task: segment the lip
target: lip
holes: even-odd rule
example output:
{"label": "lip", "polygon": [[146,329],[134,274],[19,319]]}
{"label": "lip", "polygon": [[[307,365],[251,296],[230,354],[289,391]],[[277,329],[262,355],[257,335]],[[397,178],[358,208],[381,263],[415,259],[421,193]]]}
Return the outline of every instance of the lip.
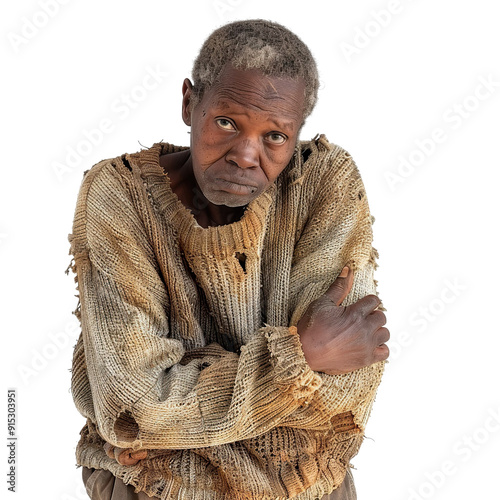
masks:
{"label": "lip", "polygon": [[219,177],[215,180],[219,181],[228,182],[232,184],[236,184],[239,185],[252,187],[257,188],[258,186],[254,184],[245,182],[241,182],[241,178],[229,178]]}
{"label": "lip", "polygon": [[235,180],[223,178],[220,177],[215,180],[222,185],[223,190],[236,194],[252,194],[257,190],[258,186],[251,184],[241,183],[239,179]]}

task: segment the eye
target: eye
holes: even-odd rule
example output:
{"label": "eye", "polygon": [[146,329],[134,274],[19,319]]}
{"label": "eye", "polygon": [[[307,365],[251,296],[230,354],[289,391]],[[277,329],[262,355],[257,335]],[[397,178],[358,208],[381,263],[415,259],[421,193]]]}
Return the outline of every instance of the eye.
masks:
{"label": "eye", "polygon": [[285,135],[277,132],[271,132],[266,136],[266,140],[274,144],[282,144],[286,142],[287,138]]}
{"label": "eye", "polygon": [[225,118],[219,118],[215,120],[218,126],[223,129],[226,130],[234,130],[235,128],[231,121]]}

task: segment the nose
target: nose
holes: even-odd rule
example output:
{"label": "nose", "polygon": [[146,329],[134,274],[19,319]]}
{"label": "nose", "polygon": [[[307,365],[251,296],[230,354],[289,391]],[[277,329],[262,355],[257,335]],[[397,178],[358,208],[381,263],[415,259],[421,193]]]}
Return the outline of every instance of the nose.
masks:
{"label": "nose", "polygon": [[233,144],[226,156],[227,161],[241,168],[250,168],[259,166],[259,146],[257,141],[248,138],[244,138]]}

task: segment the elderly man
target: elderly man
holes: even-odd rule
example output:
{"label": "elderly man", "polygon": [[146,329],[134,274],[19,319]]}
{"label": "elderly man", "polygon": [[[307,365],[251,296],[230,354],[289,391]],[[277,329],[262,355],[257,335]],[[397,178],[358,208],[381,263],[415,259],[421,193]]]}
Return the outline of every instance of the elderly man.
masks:
{"label": "elderly man", "polygon": [[193,81],[183,81],[182,119],[191,129],[190,148],[160,142],[147,149],[100,162],[85,173],[78,199],[70,242],[80,299],[76,312],[83,326],[73,357],[72,392],[76,407],[87,420],[75,452],[91,499],[203,499],[355,499],[349,461],[358,451],[387,356],[389,334],[373,277],[377,254],[372,245],[372,219],[360,175],[349,153],[320,136],[311,141],[299,141],[300,130],[316,102],[319,76],[310,51],[294,34],[278,24],[259,20],[235,22],[216,30],[204,44],[193,68]]}

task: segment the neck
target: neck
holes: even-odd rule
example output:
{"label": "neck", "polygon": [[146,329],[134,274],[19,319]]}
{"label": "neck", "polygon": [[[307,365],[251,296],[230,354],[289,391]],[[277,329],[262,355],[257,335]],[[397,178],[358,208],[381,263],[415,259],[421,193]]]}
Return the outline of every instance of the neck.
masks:
{"label": "neck", "polygon": [[193,173],[190,151],[188,150],[164,155],[160,157],[160,164],[170,179],[170,187],[186,208],[190,210],[200,226],[204,227],[225,225],[239,220],[244,213],[245,207],[230,207],[223,205],[215,205],[208,200],[200,189]]}

